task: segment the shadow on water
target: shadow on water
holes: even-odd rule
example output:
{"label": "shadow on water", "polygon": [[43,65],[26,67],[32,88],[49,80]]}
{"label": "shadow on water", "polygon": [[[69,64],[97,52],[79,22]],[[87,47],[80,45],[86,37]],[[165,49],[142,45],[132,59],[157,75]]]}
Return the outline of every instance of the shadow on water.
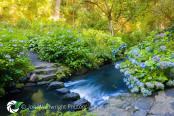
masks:
{"label": "shadow on water", "polygon": [[[65,87],[69,88],[71,92],[76,92],[80,94],[81,98],[84,98],[90,101],[92,106],[100,106],[105,103],[105,102],[109,97],[110,96],[119,96],[120,93],[124,93],[129,91],[127,87],[123,81],[123,76],[120,72],[120,71],[115,69],[115,66],[110,64],[102,67],[99,69],[80,76],[74,76],[70,81],[66,82],[65,83]],[[73,102],[64,100],[55,93],[54,90],[46,90],[46,86],[35,86],[33,87],[25,87],[22,91],[21,93],[13,94],[9,94],[4,98],[0,98],[0,116],[5,116],[10,114],[7,110],[7,103],[12,100],[23,102],[24,102],[24,106],[25,108],[29,108],[30,110],[34,109],[35,106],[39,106],[40,105],[45,106],[47,102],[48,104],[52,105],[51,111],[55,112],[58,110],[65,112],[69,110],[67,106]],[[116,63],[122,63],[120,62],[122,61],[118,62]]]}
{"label": "shadow on water", "polygon": [[20,109],[25,108],[29,108],[31,110],[38,106],[45,106],[47,103],[51,105],[50,110],[51,111],[55,112],[59,110],[63,112],[65,112],[69,110],[68,105],[72,103],[72,101],[63,100],[60,96],[59,96],[52,90],[47,90],[47,87],[45,86],[36,86],[32,87],[25,87],[22,91],[21,93],[14,94],[10,94],[8,95],[4,98],[0,98],[0,116],[6,116],[11,114],[7,111],[7,103],[12,100],[23,102],[25,103],[22,105],[21,105]]}

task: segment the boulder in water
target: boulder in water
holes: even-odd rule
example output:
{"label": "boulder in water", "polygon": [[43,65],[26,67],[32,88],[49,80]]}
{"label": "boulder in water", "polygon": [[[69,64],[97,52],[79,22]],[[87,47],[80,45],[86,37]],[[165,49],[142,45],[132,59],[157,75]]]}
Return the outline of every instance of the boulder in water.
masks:
{"label": "boulder in water", "polygon": [[73,100],[77,100],[80,99],[80,95],[78,93],[72,92],[73,93],[68,93],[63,96],[63,99]]}
{"label": "boulder in water", "polygon": [[81,110],[86,108],[89,109],[90,107],[90,102],[87,100],[83,98],[82,98],[78,100],[74,102],[73,102],[71,106],[69,106],[70,109],[75,110]]}
{"label": "boulder in water", "polygon": [[64,87],[64,83],[63,82],[55,81],[56,82],[51,82],[48,87],[47,89],[56,89]]}
{"label": "boulder in water", "polygon": [[62,89],[57,89],[55,90],[58,95],[63,95],[71,92],[70,91],[70,90],[66,88],[60,88]]}

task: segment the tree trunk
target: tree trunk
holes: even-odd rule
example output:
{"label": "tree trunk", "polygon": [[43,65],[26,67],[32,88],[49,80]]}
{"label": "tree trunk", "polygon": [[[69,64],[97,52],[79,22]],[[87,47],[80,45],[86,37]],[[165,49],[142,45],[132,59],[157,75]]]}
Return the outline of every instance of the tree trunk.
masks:
{"label": "tree trunk", "polygon": [[112,21],[109,17],[108,19],[109,27],[109,32],[110,32],[113,37],[114,35],[114,31]]}
{"label": "tree trunk", "polygon": [[56,0],[55,9],[54,16],[54,20],[59,20],[60,16],[60,4],[61,0]]}

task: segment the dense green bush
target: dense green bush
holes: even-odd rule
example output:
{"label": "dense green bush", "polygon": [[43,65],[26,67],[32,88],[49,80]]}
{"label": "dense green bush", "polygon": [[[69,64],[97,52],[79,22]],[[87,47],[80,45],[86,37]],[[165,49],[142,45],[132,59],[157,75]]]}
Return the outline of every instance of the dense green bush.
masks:
{"label": "dense green bush", "polygon": [[45,25],[47,28],[44,35],[32,36],[28,36],[29,40],[29,42],[28,40],[30,50],[36,51],[40,54],[39,59],[44,60],[51,62],[59,62],[65,64],[65,65],[75,69],[79,69],[83,67],[88,68],[97,68],[102,64],[105,62],[114,62],[115,60],[115,55],[117,59],[122,58],[123,58],[123,53],[126,46],[121,40],[121,38],[115,37],[113,37],[101,31],[92,30],[83,30],[82,32],[74,31],[70,30],[69,28],[64,25],[59,25],[59,27],[49,28]]}
{"label": "dense green bush", "polygon": [[165,86],[174,86],[174,35],[174,28],[162,33],[157,34],[155,31],[151,32],[149,36],[145,39],[147,41],[144,41],[138,45],[131,48],[127,53],[128,59],[127,61],[122,63],[120,67],[117,63],[116,68],[122,68],[120,71],[127,77],[123,79],[131,90],[131,92],[140,92],[145,96],[151,95],[153,91],[162,89],[163,90]]}
{"label": "dense green bush", "polygon": [[25,41],[28,39],[22,34],[18,32],[16,31],[18,30],[7,28],[9,29],[0,29],[0,84],[0,88],[2,88],[7,85],[11,83],[14,83],[20,81],[23,76],[28,73],[28,71],[32,70],[33,69],[30,63],[30,59],[26,57],[27,51],[27,45]]}

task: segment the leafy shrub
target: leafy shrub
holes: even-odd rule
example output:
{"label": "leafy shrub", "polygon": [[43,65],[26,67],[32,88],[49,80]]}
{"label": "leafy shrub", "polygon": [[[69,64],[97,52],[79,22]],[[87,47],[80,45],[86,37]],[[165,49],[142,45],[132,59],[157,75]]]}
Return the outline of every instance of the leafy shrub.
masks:
{"label": "leafy shrub", "polygon": [[3,87],[8,84],[20,81],[21,77],[23,77],[29,71],[33,69],[31,66],[30,61],[30,59],[26,57],[27,52],[26,37],[15,30],[9,28],[7,29],[1,29],[0,32],[0,69],[0,83],[1,83],[0,87],[4,88]]}
{"label": "leafy shrub", "polygon": [[122,68],[120,71],[127,77],[124,80],[128,86],[129,89],[131,89],[131,92],[140,92],[145,96],[151,95],[153,91],[162,89],[163,90],[165,86],[174,86],[174,71],[173,73],[174,65],[174,51],[174,31],[167,31],[163,33],[157,34],[154,31],[150,33],[151,35],[146,38],[145,41],[140,44],[136,46],[131,48],[131,50],[127,52],[128,58],[130,60],[126,60],[128,61],[122,63],[121,66],[117,65],[116,64],[116,68]]}
{"label": "leafy shrub", "polygon": [[40,105],[40,107],[36,107],[35,110],[29,111],[29,109],[21,110],[20,113],[14,113],[10,115],[13,116],[21,116],[19,115],[25,116],[29,116],[27,115],[32,116],[44,116],[42,115],[47,116],[97,116],[92,114],[87,114],[87,109],[81,110],[83,111],[72,112],[70,111],[63,113],[59,111],[55,112],[50,112],[49,107],[51,106],[48,104],[47,103],[45,107],[41,107]]}
{"label": "leafy shrub", "polygon": [[[120,50],[124,49],[126,46],[119,47],[121,46],[119,45],[124,45],[124,42],[121,41],[121,38],[114,38],[111,36],[102,32],[103,31],[89,30],[83,30],[80,34],[79,32],[70,30],[69,28],[64,25],[58,25],[61,27],[50,29],[48,29],[52,31],[45,31],[45,34],[42,36],[38,36],[30,38],[29,42],[29,48],[32,50],[39,51],[37,52],[41,55],[38,57],[42,60],[45,60],[51,62],[59,62],[64,64],[65,65],[75,69],[81,69],[82,67],[89,68],[97,68],[104,62],[114,62],[115,60],[115,55],[118,58],[122,56],[123,58],[123,55],[122,50],[120,53]],[[113,51],[117,49],[119,49],[118,53],[117,53]]]}

